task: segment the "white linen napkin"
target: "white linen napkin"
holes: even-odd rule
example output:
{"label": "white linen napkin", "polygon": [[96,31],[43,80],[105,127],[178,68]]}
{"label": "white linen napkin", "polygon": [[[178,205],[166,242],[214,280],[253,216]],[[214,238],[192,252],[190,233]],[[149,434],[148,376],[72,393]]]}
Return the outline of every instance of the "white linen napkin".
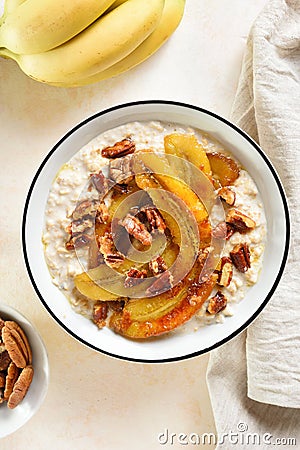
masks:
{"label": "white linen napkin", "polygon": [[[291,408],[300,408],[300,190],[300,0],[270,0],[254,23],[248,39],[239,85],[232,112],[232,120],[256,140],[271,159],[283,183],[288,199],[291,216],[291,244],[287,266],[279,286],[266,308],[246,332],[211,353],[207,377],[218,433],[237,430],[237,426],[241,421],[248,426],[248,432],[269,433],[279,437],[295,437],[298,433],[298,443],[292,448],[300,448],[300,410]],[[216,448],[256,448],[248,445],[228,446],[228,442]],[[261,445],[257,448],[270,448],[269,444]]]}

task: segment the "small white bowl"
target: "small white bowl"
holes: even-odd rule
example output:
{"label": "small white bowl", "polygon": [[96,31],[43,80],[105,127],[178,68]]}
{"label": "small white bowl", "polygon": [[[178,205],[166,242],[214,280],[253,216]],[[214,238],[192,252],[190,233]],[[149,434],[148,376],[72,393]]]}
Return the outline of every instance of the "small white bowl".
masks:
{"label": "small white bowl", "polygon": [[18,323],[25,333],[27,337],[32,350],[32,363],[34,370],[33,380],[25,397],[19,405],[14,409],[9,409],[5,403],[0,404],[0,439],[14,432],[24,425],[37,411],[43,402],[47,392],[49,377],[49,370],[47,353],[43,342],[37,331],[25,317],[13,308],[0,302],[0,317],[4,320],[12,320]]}
{"label": "small white bowl", "polygon": [[[264,153],[248,135],[225,119],[198,107],[170,101],[142,101],[114,107],[90,117],[69,131],[55,146],[46,157],[36,173],[28,194],[23,217],[23,250],[28,272],[34,287],[42,302],[55,320],[71,335],[88,346],[109,355],[133,361],[150,362],[165,362],[187,358],[207,352],[234,337],[249,325],[264,307],[274,292],[280,279],[286,262],[289,242],[289,214],[284,192],[277,173]],[[133,121],[151,121],[154,120],[176,123],[206,131],[223,143],[248,171],[258,187],[265,209],[268,233],[263,266],[258,282],[248,290],[246,296],[237,306],[234,316],[226,318],[224,324],[216,324],[201,328],[198,332],[176,333],[142,342],[125,339],[107,328],[100,331],[87,319],[73,311],[67,299],[53,284],[45,261],[41,239],[44,222],[44,212],[50,187],[59,169],[81,148],[102,132]]]}

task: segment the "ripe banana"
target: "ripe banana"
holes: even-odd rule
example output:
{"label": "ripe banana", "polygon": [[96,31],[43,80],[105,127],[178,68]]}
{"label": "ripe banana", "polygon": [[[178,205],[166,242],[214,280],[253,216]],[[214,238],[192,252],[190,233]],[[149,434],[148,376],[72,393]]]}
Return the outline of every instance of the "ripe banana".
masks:
{"label": "ripe banana", "polygon": [[[7,3],[7,7],[5,13],[5,17],[0,27],[0,47],[4,47],[17,54],[29,54],[45,52],[62,44],[75,36],[87,27],[103,13],[113,2],[113,0],[34,0],[19,1],[17,2]],[[15,7],[18,2],[19,6]]]}
{"label": "ripe banana", "polygon": [[14,59],[25,73],[32,78],[49,84],[62,83],[66,86],[70,85],[77,80],[79,72],[84,79],[109,67],[124,58],[136,48],[154,31],[160,20],[164,5],[164,0],[153,0],[149,1],[139,0],[128,0],[109,13],[101,17],[86,29],[69,41],[56,48],[43,53],[27,55],[18,55],[5,49],[0,49],[0,55]]}
{"label": "ripe banana", "polygon": [[5,1],[4,10],[4,16],[6,16],[13,11],[22,3],[24,3],[25,0],[7,0]]}
{"label": "ripe banana", "polygon": [[110,12],[111,11],[122,4],[126,2],[128,0],[115,0],[113,4],[107,9],[106,13]]}
{"label": "ripe banana", "polygon": [[[161,47],[176,29],[181,21],[184,12],[185,2],[187,0],[165,0],[165,3],[162,16],[156,28],[149,37],[132,52],[123,59],[110,67],[91,76],[84,78],[81,73],[77,73],[77,80],[70,83],[55,83],[54,86],[68,87],[72,86],[75,87],[95,83],[108,78],[113,77],[126,71],[134,67],[152,55],[157,49]],[[114,3],[119,3],[124,2],[124,0],[118,0]]]}
{"label": "ripe banana", "polygon": [[[0,18],[0,28],[7,15],[16,9],[19,5],[25,1],[26,0],[6,0],[4,6],[4,10],[3,14]],[[0,49],[1,51],[1,46]]]}

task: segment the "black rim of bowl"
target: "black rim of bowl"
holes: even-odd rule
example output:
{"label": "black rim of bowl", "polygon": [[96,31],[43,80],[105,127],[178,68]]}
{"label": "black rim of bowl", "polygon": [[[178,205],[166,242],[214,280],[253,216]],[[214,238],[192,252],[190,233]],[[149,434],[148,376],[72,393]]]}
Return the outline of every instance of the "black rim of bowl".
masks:
{"label": "black rim of bowl", "polygon": [[[24,208],[22,223],[22,242],[23,254],[28,274],[32,284],[39,298],[43,305],[55,321],[70,335],[83,344],[103,354],[116,358],[127,361],[143,363],[157,363],[174,362],[192,358],[206,353],[220,346],[229,341],[239,334],[249,326],[265,307],[275,291],[281,278],[287,261],[290,239],[290,220],[288,206],[286,198],[282,184],[276,171],[269,159],[255,141],[242,130],[231,122],[215,113],[200,107],[182,102],[163,100],[144,100],[142,101],[130,102],[114,106],[99,112],[87,118],[76,125],[58,141],[44,159],[38,169],[29,188]],[[25,237],[27,213],[33,189],[38,178],[43,168],[49,159],[59,146],[72,135],[75,131],[97,118],[113,111],[130,107],[159,104],[170,105],[195,110],[213,117],[230,127],[243,136],[260,155],[266,164],[276,182],[281,198],[285,213],[285,222],[286,228],[284,252],[279,271],[267,296],[252,316],[241,326],[227,337],[208,347],[198,351],[175,357],[163,359],[148,359],[134,358],[120,355],[103,350],[86,341],[71,330],[54,314],[41,294],[36,283],[31,270],[26,248],[26,239]]]}

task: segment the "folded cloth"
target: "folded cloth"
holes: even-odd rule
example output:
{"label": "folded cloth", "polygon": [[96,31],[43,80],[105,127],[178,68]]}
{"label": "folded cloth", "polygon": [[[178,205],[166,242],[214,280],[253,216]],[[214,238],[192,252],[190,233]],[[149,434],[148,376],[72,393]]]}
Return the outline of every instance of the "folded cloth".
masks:
{"label": "folded cloth", "polygon": [[[237,93],[233,106],[232,120],[256,140],[268,155],[277,170],[282,181],[287,195],[291,216],[291,240],[290,251],[286,269],[278,288],[265,309],[247,331],[211,353],[207,377],[218,433],[235,430],[239,422],[245,423],[252,432],[271,433],[286,437],[298,434],[298,446],[300,446],[300,410],[290,408],[300,408],[300,205],[300,24],[300,0],[270,0],[255,22],[249,36]],[[239,449],[251,447],[239,445]],[[223,448],[232,448],[225,444]]]}

